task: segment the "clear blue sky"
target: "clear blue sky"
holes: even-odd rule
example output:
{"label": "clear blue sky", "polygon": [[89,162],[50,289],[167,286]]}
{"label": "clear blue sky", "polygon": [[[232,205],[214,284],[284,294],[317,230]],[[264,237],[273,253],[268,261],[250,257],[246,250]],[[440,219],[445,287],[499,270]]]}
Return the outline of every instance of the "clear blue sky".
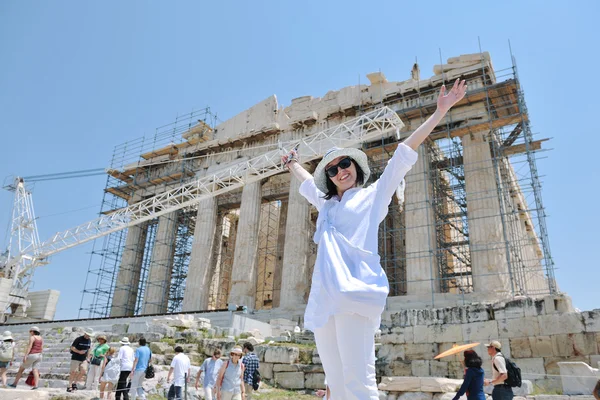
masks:
{"label": "clear blue sky", "polygon": [[[598,240],[592,228],[600,226],[599,211],[595,204],[600,195],[596,118],[600,107],[598,88],[599,1],[474,1],[470,2],[330,1],[225,1],[211,2],[189,1],[26,1],[8,0],[0,2],[0,125],[1,142],[0,177],[16,174],[23,176],[108,166],[114,145],[147,134],[181,114],[209,105],[223,121],[274,93],[283,105],[302,95],[322,96],[329,90],[355,84],[367,73],[382,70],[390,80],[406,80],[416,56],[424,77],[430,76],[434,64],[439,63],[439,48],[444,58],[478,51],[478,36],[483,49],[490,52],[496,69],[510,66],[508,39],[516,56],[534,131],[552,139],[547,157],[539,162],[551,244],[559,287],[571,296],[579,309],[600,308]],[[41,239],[96,217],[105,184],[104,176],[84,179],[38,183],[33,193]],[[36,271],[35,290],[54,288],[62,291],[56,318],[76,318],[92,246],[84,245],[54,256],[51,264]],[[12,195],[4,190],[0,194],[0,227],[4,233],[12,205]],[[87,209],[54,216],[49,215],[83,208]]]}

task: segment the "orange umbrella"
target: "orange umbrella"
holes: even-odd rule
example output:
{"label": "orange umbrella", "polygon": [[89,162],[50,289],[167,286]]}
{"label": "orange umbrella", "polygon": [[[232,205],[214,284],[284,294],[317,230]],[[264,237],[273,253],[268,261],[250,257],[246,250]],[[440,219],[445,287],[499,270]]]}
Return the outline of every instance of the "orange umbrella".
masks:
{"label": "orange umbrella", "polygon": [[473,348],[479,345],[481,343],[472,343],[468,344],[460,345],[454,344],[451,349],[445,351],[434,357],[434,359],[438,359],[449,356],[457,354],[469,349]]}

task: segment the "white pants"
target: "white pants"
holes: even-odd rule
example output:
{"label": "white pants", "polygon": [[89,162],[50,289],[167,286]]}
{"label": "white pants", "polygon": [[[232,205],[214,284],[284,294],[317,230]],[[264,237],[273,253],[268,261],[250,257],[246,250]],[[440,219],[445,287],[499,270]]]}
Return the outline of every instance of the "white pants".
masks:
{"label": "white pants", "polygon": [[378,390],[376,382],[374,334],[376,329],[371,319],[354,314],[333,315],[322,328],[316,328],[314,332],[318,351],[327,379],[331,394],[331,400],[379,400]]}
{"label": "white pants", "polygon": [[216,394],[213,396],[214,387],[204,387],[204,396],[205,400],[216,400]]}
{"label": "white pants", "polygon": [[101,366],[90,364],[90,366],[87,374],[86,385],[86,389],[89,390],[97,390],[98,388],[101,370]]}
{"label": "white pants", "polygon": [[241,394],[234,394],[233,392],[221,391],[221,400],[243,400]]}
{"label": "white pants", "polygon": [[145,370],[139,370],[133,372],[133,376],[131,382],[131,388],[129,394],[131,400],[135,400],[139,397],[140,399],[145,400],[146,396],[142,385],[144,381],[145,377]]}

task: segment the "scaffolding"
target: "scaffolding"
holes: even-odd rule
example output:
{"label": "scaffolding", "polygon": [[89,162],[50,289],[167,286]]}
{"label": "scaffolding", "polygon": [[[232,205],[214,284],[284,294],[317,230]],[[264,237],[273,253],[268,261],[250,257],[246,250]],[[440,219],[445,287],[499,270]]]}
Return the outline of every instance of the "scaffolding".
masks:
{"label": "scaffolding", "polygon": [[[537,161],[544,139],[534,138],[514,57],[507,69],[493,70],[481,52],[481,68],[471,68],[460,77],[467,80],[469,90],[465,101],[453,110],[435,130],[420,150],[419,162],[407,176],[407,192],[403,201],[393,200],[379,230],[379,253],[390,284],[390,296],[403,296],[426,291],[434,304],[436,294],[468,295],[475,292],[492,273],[481,270],[480,265],[497,263],[507,267],[500,271],[506,296],[538,296],[557,292],[537,168]],[[203,150],[203,165],[198,158],[197,145],[211,139],[216,120],[208,108],[178,118],[174,123],[158,128],[154,137],[130,141],[115,148],[104,195],[102,212],[107,213],[174,187],[194,177],[200,168],[230,161],[228,152],[261,151],[258,147],[275,146],[278,136],[271,133],[254,139],[255,150],[243,140],[218,145],[224,153]],[[89,317],[111,316],[114,291],[126,291],[136,301],[127,305],[123,315],[143,314],[155,247],[161,244],[157,234],[162,216],[131,229],[140,229],[142,235],[135,250],[141,258],[141,267],[126,288],[119,287],[117,274],[128,267],[127,230],[118,231],[94,243],[80,313],[87,312]],[[266,309],[279,307],[284,242],[286,233],[289,181],[275,176],[263,185],[257,256],[255,309]],[[226,309],[232,282],[232,271],[238,226],[241,190],[219,196],[215,240],[210,268],[208,309]],[[391,107],[409,127],[401,135],[402,140],[434,112],[440,85],[420,87],[418,68],[415,63],[413,89],[385,97],[380,86],[381,100],[376,104],[364,103],[317,122],[324,127],[383,106]],[[181,311],[197,210],[187,207],[177,214],[171,242],[173,249],[169,259],[168,289],[160,303],[165,313]],[[385,138],[362,145],[369,158],[372,182],[380,176],[396,148],[395,138]],[[307,282],[311,279],[317,246],[311,241],[308,250]],[[430,272],[429,280],[408,277],[415,265]],[[294,126],[290,136],[300,138],[314,127]],[[309,229],[314,232],[317,214],[313,208]],[[414,243],[416,233],[420,239],[418,249],[410,248],[406,241]],[[492,239],[481,240],[482,231]],[[446,81],[442,67],[442,82]],[[421,219],[415,224],[415,214]]]}
{"label": "scaffolding", "polygon": [[[100,214],[107,214],[172,187],[194,178],[197,161],[187,153],[188,148],[211,139],[218,118],[206,107],[177,117],[172,123],[156,128],[154,135],[137,138],[115,146],[109,167]],[[117,275],[119,271],[129,229],[124,229],[94,241],[78,317],[106,317],[111,315],[111,305],[117,284]],[[176,229],[175,255],[168,292],[167,307],[170,312],[180,311],[194,226],[196,210],[187,209],[180,213]],[[140,229],[144,238],[133,251],[142,255],[141,271],[124,265],[134,276],[128,287],[120,289],[132,294],[134,301],[124,306],[123,315],[142,313],[144,296],[148,285],[148,275],[155,243],[158,218],[130,229]]]}
{"label": "scaffolding", "polygon": [[[410,184],[420,186],[427,197],[421,203],[407,205],[413,209],[427,209],[433,212],[433,240],[428,251],[417,255],[407,255],[405,239],[411,233],[405,224],[405,214],[411,210],[402,209],[395,200],[391,202],[388,215],[380,226],[380,253],[382,265],[388,276],[391,296],[401,296],[408,293],[407,288],[412,283],[407,277],[407,261],[417,256],[432,267],[431,302],[435,302],[433,293],[464,294],[474,292],[474,279],[486,273],[473,271],[473,256],[490,251],[497,251],[505,256],[510,290],[509,296],[536,296],[555,293],[557,289],[545,220],[545,215],[536,163],[543,139],[535,139],[530,126],[523,90],[519,82],[515,59],[511,56],[512,65],[508,68],[492,71],[485,65],[482,53],[480,71],[465,77],[473,100],[483,102],[486,106],[480,110],[457,110],[449,114],[443,127],[435,130],[425,144],[426,172]],[[481,218],[495,218],[500,221],[502,236],[498,241],[488,243],[486,247],[477,246],[471,241],[470,225],[481,222],[469,217],[469,198],[472,203],[492,200],[490,194],[470,191],[465,176],[464,145],[463,136],[477,134],[478,129],[485,132],[484,139],[489,145],[491,164],[467,164],[467,174],[492,173],[497,190],[493,195],[501,212]],[[402,98],[387,99],[372,107],[386,106],[394,107],[404,121],[415,119],[421,123],[435,110],[435,100],[440,86],[402,94]],[[393,153],[395,142],[383,140],[376,143],[364,144],[363,149],[369,156],[373,180],[377,179]],[[461,126],[465,119],[486,121],[478,128]],[[361,111],[367,111],[371,108],[363,106]]]}

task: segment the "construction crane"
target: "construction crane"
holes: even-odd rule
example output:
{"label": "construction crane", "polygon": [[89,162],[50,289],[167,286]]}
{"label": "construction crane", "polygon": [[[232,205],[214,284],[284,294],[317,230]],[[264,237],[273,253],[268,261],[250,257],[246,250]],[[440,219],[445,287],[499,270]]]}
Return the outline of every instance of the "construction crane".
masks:
{"label": "construction crane", "polygon": [[[30,193],[26,191],[23,180],[15,181],[15,205],[13,209],[13,231],[11,231],[11,245],[5,254],[5,261],[0,263],[0,314],[10,308],[13,312],[20,305],[27,306],[26,294],[35,268],[48,263],[48,257],[59,252],[109,234],[195,204],[205,198],[220,195],[239,188],[248,183],[258,181],[279,173],[285,170],[280,162],[281,150],[277,149],[238,163],[170,190],[62,232],[57,233],[43,243],[39,241]],[[296,149],[304,163],[320,158],[330,147],[350,147],[395,134],[399,139],[399,131],[404,125],[396,113],[387,106],[366,113],[335,126],[300,139],[280,143],[280,148]],[[12,244],[13,240],[18,241],[18,245]]]}

